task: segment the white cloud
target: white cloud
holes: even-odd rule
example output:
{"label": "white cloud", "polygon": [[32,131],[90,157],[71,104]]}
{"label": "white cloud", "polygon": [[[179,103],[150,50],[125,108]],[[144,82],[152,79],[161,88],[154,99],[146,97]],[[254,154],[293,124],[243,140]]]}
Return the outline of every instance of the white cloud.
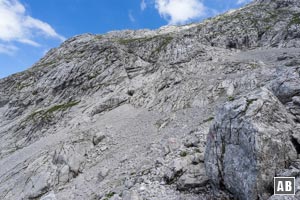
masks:
{"label": "white cloud", "polygon": [[18,49],[16,46],[12,45],[7,45],[9,44],[3,45],[5,44],[0,44],[0,53],[6,54],[9,55],[13,55]]}
{"label": "white cloud", "polygon": [[131,22],[135,22],[136,20],[132,13],[131,9],[128,13],[128,16]]}
{"label": "white cloud", "polygon": [[143,11],[147,8],[147,4],[146,4],[145,0],[142,0],[140,6],[141,10]]}
{"label": "white cloud", "polygon": [[38,43],[33,41],[29,39],[23,38],[25,39],[19,39],[18,41],[22,43],[31,45],[32,46],[38,47],[41,45],[39,44]]}
{"label": "white cloud", "polygon": [[[17,0],[0,0],[0,41],[5,42],[18,42],[35,46],[40,46],[37,42],[33,41],[39,36],[49,37],[61,40],[62,41],[66,39],[57,33],[50,25],[40,20],[34,18],[28,15],[24,6]],[[0,52],[4,53],[5,52],[11,52],[14,48],[8,47],[10,48],[4,48],[2,43]]]}
{"label": "white cloud", "polygon": [[206,9],[202,1],[198,0],[155,0],[155,6],[161,16],[168,20],[169,24],[183,24],[191,20],[200,18],[201,17],[205,16],[206,13]]}

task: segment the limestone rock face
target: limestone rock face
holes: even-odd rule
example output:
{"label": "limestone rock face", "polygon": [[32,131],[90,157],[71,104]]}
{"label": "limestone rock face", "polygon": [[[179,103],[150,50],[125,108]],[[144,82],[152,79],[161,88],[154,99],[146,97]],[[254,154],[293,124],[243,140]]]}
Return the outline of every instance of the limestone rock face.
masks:
{"label": "limestone rock face", "polygon": [[[58,47],[51,50],[29,69],[0,80],[0,200],[49,199],[57,200],[108,199],[194,200],[205,199],[268,199],[272,194],[271,179],[275,176],[295,176],[300,185],[300,162],[297,158],[300,151],[300,77],[300,21],[299,17],[300,7],[298,0],[257,0],[241,8],[198,23],[182,26],[165,26],[157,30],[115,31],[102,35],[83,34],[70,38]],[[297,189],[295,198],[300,197]]]}
{"label": "limestone rock face", "polygon": [[271,92],[264,88],[242,97],[232,102],[226,103],[218,112],[214,122],[209,131],[205,157],[207,173],[216,186],[224,187],[240,199],[255,199],[259,197],[269,197],[273,192],[273,179],[281,170],[289,167],[291,163],[297,161],[297,152],[292,142],[293,134],[299,135],[291,116],[286,110],[279,100]]}

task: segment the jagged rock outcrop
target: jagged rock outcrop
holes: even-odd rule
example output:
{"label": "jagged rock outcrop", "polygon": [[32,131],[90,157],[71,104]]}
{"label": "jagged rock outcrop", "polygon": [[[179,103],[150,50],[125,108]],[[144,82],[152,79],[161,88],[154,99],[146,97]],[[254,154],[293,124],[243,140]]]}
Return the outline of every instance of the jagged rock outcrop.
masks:
{"label": "jagged rock outcrop", "polygon": [[224,105],[218,112],[214,122],[209,132],[206,150],[206,166],[207,174],[216,186],[225,188],[231,192],[239,199],[258,199],[256,198],[266,199],[273,194],[273,178],[278,175],[281,171],[290,167],[293,162],[299,161],[297,154],[298,142],[293,143],[294,140],[300,136],[299,127],[297,128],[292,117],[281,102],[270,92],[266,88],[256,91]]}
{"label": "jagged rock outcrop", "polygon": [[[149,199],[231,199],[235,197],[250,199],[262,194],[267,198],[271,193],[270,178],[275,174],[299,176],[299,163],[295,156],[300,152],[297,145],[300,141],[298,126],[300,119],[299,57],[300,53],[299,29],[300,25],[299,14],[300,6],[297,0],[264,0],[252,2],[243,8],[194,24],[179,27],[169,26],[154,30],[121,31],[100,35],[85,34],[68,39],[60,47],[50,50],[44,57],[28,70],[0,80],[0,199],[8,200],[15,199]],[[226,150],[223,158],[221,142],[213,143],[210,139],[206,142],[209,127],[213,122],[216,136],[227,135],[228,116],[240,113],[235,119],[235,126],[244,129],[248,135],[257,139],[267,138],[260,146],[253,146],[243,138],[240,148]],[[233,160],[246,164],[248,160],[252,165],[261,167],[255,173],[238,166],[245,173],[230,177],[227,173],[235,174]],[[235,189],[231,188],[247,174],[250,179]],[[226,158],[226,165],[216,171],[216,161]],[[223,104],[228,102],[221,112],[215,114],[215,108]],[[214,154],[209,150],[214,144],[220,150]],[[225,138],[230,147],[234,142],[235,138]],[[277,157],[267,156],[271,152],[277,152]],[[268,91],[257,92],[259,88],[267,88]],[[246,152],[245,157],[235,157]],[[278,164],[271,167],[273,161]],[[262,148],[264,143],[269,148]],[[206,144],[206,159],[204,159]]]}

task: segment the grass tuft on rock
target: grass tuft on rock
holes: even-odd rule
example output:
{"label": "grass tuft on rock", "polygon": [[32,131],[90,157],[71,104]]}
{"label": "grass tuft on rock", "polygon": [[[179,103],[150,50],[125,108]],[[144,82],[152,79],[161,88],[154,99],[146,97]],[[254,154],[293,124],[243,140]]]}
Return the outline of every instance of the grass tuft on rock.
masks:
{"label": "grass tuft on rock", "polygon": [[291,27],[289,26],[296,25],[300,25],[300,14],[294,14],[288,26]]}
{"label": "grass tuft on rock", "polygon": [[72,102],[67,102],[69,103],[55,105],[46,110],[39,110],[34,112],[27,117],[26,121],[31,120],[42,119],[42,120],[51,118],[53,115],[53,113],[60,111],[64,111],[78,104],[81,101],[70,101]]}
{"label": "grass tuft on rock", "polygon": [[105,199],[103,200],[108,200],[115,195],[115,192],[110,192],[105,195]]}
{"label": "grass tuft on rock", "polygon": [[209,122],[215,119],[213,118],[215,117],[210,117],[202,121],[205,122],[203,123]]}
{"label": "grass tuft on rock", "polygon": [[186,157],[187,156],[187,152],[185,151],[181,151],[180,154],[181,157]]}
{"label": "grass tuft on rock", "polygon": [[163,37],[163,40],[160,44],[154,51],[153,53],[158,53],[162,51],[173,39],[173,37],[169,36],[165,36],[167,37]]}
{"label": "grass tuft on rock", "polygon": [[236,99],[232,96],[229,96],[227,97],[228,101],[234,101]]}
{"label": "grass tuft on rock", "polygon": [[135,38],[123,39],[123,38],[118,40],[119,43],[125,45],[127,45],[131,43],[140,42],[146,42],[150,41],[156,37],[143,37],[141,38]]}

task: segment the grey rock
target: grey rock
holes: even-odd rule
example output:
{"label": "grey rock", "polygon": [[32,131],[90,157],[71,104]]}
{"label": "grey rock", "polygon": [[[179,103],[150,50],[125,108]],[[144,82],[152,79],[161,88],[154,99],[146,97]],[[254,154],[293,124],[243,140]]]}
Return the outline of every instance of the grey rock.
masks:
{"label": "grey rock", "polygon": [[38,174],[32,177],[30,177],[30,179],[27,184],[26,184],[24,189],[25,197],[30,198],[36,198],[42,195],[48,191],[49,187],[49,185],[50,173],[48,172],[49,173]]}
{"label": "grey rock", "polygon": [[195,153],[192,158],[192,164],[198,164],[202,162],[204,162],[204,155],[205,157],[204,153]]}
{"label": "grey rock", "polygon": [[53,160],[54,163],[59,165],[63,164],[68,165],[70,172],[72,172],[76,177],[82,169],[82,166],[84,162],[85,158],[72,147],[74,146],[72,146],[67,145],[62,147],[56,151],[55,152]]}
{"label": "grey rock", "polygon": [[52,190],[51,192],[41,197],[41,200],[57,200],[57,199],[54,192]]}
{"label": "grey rock", "polygon": [[122,196],[122,199],[125,200],[142,200],[139,195],[138,192],[137,192],[134,190],[130,191],[126,191]]}
{"label": "grey rock", "polygon": [[122,200],[122,198],[117,194],[114,195],[109,199],[114,200]]}
{"label": "grey rock", "polygon": [[233,193],[237,198],[244,199],[255,199],[259,196],[266,196],[271,195],[269,188],[272,188],[273,178],[279,171],[288,167],[291,163],[297,159],[297,153],[290,139],[291,136],[295,130],[295,125],[290,115],[278,99],[269,91],[263,88],[248,95],[226,104],[220,109],[210,130],[207,143],[205,159],[206,168],[208,176],[217,187],[224,187]]}
{"label": "grey rock", "polygon": [[107,146],[103,146],[99,148],[101,149],[99,150],[104,151],[108,149],[108,147]]}
{"label": "grey rock", "polygon": [[107,168],[102,168],[99,173],[98,176],[98,181],[103,181],[106,176],[108,175],[110,170]]}
{"label": "grey rock", "polygon": [[204,163],[203,163],[199,165],[190,166],[187,171],[186,173],[185,173],[178,179],[177,186],[178,189],[184,191],[191,191],[194,189],[198,189],[207,186],[209,179],[206,175],[205,166],[204,168]]}
{"label": "grey rock", "polygon": [[98,145],[105,137],[105,135],[104,134],[100,132],[96,132],[93,136],[93,140],[92,138],[93,142],[94,145]]}
{"label": "grey rock", "polygon": [[58,179],[59,179],[58,181],[63,184],[67,183],[69,180],[70,167],[67,165],[63,165],[59,172]]}
{"label": "grey rock", "polygon": [[298,106],[300,106],[300,96],[294,96],[292,99],[293,103]]}
{"label": "grey rock", "polygon": [[[299,66],[300,44],[298,16],[300,9],[299,0],[256,0],[240,9],[233,10],[202,22],[181,26],[167,26],[154,30],[132,30],[116,31],[101,35],[85,34],[72,37],[56,48],[52,49],[29,69],[0,80],[0,200],[52,197],[58,199],[104,199],[108,197],[119,198],[128,191],[138,191],[138,199],[164,199],[168,200],[189,199],[231,199],[235,197],[254,199],[260,194],[262,199],[268,199],[271,193],[270,181],[273,176],[280,174],[297,175],[300,165],[297,157],[300,152],[300,108],[298,99],[300,91]],[[226,136],[226,152],[222,158],[221,137],[214,144],[207,136],[214,129],[217,136]],[[217,171],[220,158],[226,164]],[[257,92],[260,87],[268,88],[269,92]],[[227,120],[234,116],[232,127]],[[213,146],[217,147],[217,152],[210,150]],[[203,156],[206,147],[206,161]],[[232,137],[228,137],[229,129]],[[215,110],[221,106],[221,111]]]}
{"label": "grey rock", "polygon": [[199,138],[198,138],[195,136],[190,136],[186,138],[184,142],[184,146],[189,147],[187,148],[192,147],[197,147],[200,142]]}

